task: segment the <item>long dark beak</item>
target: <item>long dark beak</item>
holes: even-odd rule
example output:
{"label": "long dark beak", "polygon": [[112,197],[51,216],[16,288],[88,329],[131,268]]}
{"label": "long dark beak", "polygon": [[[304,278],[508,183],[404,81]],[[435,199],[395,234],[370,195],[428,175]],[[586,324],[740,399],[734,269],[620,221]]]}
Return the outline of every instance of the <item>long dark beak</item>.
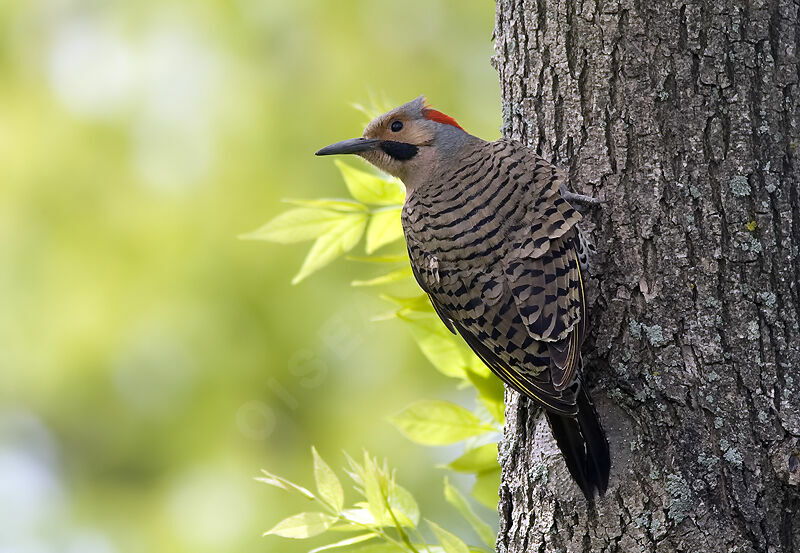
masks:
{"label": "long dark beak", "polygon": [[373,149],[378,144],[379,140],[375,139],[368,139],[361,137],[338,142],[321,149],[314,154],[320,156],[342,154],[351,154],[358,153]]}

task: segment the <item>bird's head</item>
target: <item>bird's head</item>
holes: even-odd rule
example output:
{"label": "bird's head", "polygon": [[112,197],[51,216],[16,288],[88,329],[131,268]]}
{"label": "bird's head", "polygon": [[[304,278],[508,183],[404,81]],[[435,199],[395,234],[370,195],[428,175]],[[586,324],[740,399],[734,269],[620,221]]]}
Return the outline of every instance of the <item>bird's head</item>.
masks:
{"label": "bird's head", "polygon": [[365,129],[362,137],[337,142],[316,152],[316,155],[353,154],[359,155],[381,170],[400,178],[407,184],[416,177],[422,177],[431,171],[441,157],[452,153],[465,143],[474,138],[463,130],[454,119],[428,106],[423,95],[413,100],[377,117],[369,123]]}

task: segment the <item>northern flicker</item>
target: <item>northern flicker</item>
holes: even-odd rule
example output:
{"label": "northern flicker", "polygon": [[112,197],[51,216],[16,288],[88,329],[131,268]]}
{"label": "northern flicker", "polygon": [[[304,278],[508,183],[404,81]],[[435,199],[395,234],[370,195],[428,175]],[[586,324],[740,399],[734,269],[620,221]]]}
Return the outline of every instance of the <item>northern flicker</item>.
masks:
{"label": "northern flicker", "polygon": [[403,181],[408,192],[402,212],[402,223],[414,275],[448,330],[459,334],[488,367],[508,385],[544,409],[557,444],[575,481],[588,499],[607,489],[610,466],[608,443],[582,380],[581,348],[586,329],[586,307],[581,269],[585,265],[586,244],[578,225],[582,215],[566,200],[565,174],[519,142],[503,139],[490,143],[465,132],[454,119],[428,106],[422,96],[372,120],[361,137],[339,142],[319,150],[316,155],[355,154]]}

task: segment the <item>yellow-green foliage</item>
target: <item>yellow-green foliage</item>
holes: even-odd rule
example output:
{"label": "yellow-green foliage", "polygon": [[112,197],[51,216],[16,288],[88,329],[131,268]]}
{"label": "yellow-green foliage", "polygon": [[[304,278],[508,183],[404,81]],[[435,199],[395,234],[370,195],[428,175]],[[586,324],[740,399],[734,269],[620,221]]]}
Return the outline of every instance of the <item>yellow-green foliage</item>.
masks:
{"label": "yellow-green foliage", "polygon": [[[497,74],[490,64],[495,5],[490,1],[408,0],[401,2],[307,0],[145,1],[1,0],[0,5],[0,435],[0,501],[5,507],[0,550],[305,553],[318,544],[260,537],[273,517],[303,510],[303,501],[254,484],[251,477],[263,466],[297,480],[312,471],[311,443],[340,466],[342,449],[358,452],[363,445],[391,461],[432,519],[442,521],[441,474],[429,470],[430,456],[388,425],[386,418],[418,398],[445,397],[469,405],[470,391],[452,391],[452,381],[433,371],[402,324],[369,321],[386,307],[376,291],[403,298],[416,294],[401,263],[389,257],[403,250],[381,224],[394,217],[389,206],[369,205],[371,211],[388,211],[346,256],[363,257],[367,240],[381,263],[336,262],[296,286],[289,285],[308,248],[301,244],[283,246],[235,239],[287,208],[317,208],[312,205],[280,205],[280,199],[348,195],[335,166],[312,154],[323,145],[360,134],[367,116],[349,107],[348,103],[395,105],[423,94],[476,135],[497,139],[501,120]],[[371,281],[392,271],[401,270],[380,288],[349,287],[350,280]]]}
{"label": "yellow-green foliage", "polygon": [[350,506],[346,506],[342,484],[336,474],[312,447],[316,493],[306,488],[266,471],[257,480],[293,493],[312,501],[317,511],[305,511],[281,520],[264,534],[296,539],[308,539],[330,532],[343,533],[348,536],[319,547],[312,549],[309,553],[341,548],[362,553],[452,553],[489,552],[494,550],[495,532],[476,514],[464,496],[444,478],[444,498],[464,519],[486,547],[468,547],[462,539],[430,520],[425,519],[426,524],[438,541],[438,545],[430,543],[423,536],[420,526],[421,513],[417,501],[409,491],[397,483],[394,471],[389,468],[387,462],[380,463],[365,451],[361,464],[349,457],[346,473],[359,499]]}

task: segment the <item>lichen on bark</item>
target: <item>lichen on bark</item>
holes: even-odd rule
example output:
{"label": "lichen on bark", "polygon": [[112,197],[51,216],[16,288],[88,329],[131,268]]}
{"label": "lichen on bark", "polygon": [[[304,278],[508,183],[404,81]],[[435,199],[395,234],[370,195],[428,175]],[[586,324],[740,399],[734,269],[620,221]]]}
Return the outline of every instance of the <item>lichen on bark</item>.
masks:
{"label": "lichen on bark", "polygon": [[675,551],[791,553],[800,550],[800,263],[800,170],[796,159],[800,138],[800,6],[787,0],[712,3],[579,0],[497,0],[494,62],[503,88],[503,135],[524,141],[546,158],[568,169],[572,190],[602,199],[603,207],[584,213],[598,251],[588,285],[591,336],[584,348],[590,385],[612,447],[612,477],[608,493],[589,507],[569,477],[542,416],[514,393],[507,392],[507,425],[500,452],[503,469],[498,552]]}

